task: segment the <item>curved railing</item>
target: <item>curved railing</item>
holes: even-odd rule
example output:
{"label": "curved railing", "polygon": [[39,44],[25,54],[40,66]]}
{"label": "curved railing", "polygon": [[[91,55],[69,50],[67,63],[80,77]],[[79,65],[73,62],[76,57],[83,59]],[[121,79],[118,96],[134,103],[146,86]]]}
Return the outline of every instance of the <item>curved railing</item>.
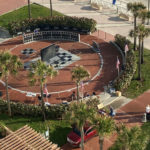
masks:
{"label": "curved railing", "polygon": [[55,40],[70,41],[80,41],[80,34],[74,32],[64,31],[37,31],[39,32],[23,34],[23,43],[31,42],[32,41],[47,40]]}

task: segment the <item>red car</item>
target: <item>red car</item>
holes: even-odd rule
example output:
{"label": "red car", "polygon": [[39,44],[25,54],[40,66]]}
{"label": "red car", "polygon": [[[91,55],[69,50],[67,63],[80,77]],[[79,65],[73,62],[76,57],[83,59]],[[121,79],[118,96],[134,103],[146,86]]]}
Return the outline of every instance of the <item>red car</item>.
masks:
{"label": "red car", "polygon": [[[79,147],[81,142],[81,135],[79,130],[75,128],[74,127],[73,131],[70,132],[67,137],[67,141],[73,146],[75,147]],[[97,133],[96,130],[91,127],[87,127],[85,128],[84,129],[84,142],[85,142],[94,136],[98,134]]]}

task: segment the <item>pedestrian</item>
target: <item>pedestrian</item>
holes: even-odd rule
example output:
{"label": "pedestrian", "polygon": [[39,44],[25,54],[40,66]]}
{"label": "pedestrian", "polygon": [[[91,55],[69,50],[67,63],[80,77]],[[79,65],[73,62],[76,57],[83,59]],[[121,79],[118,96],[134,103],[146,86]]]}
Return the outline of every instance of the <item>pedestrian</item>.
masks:
{"label": "pedestrian", "polygon": [[116,114],[112,106],[109,107],[110,111],[109,115],[112,117],[114,117]]}
{"label": "pedestrian", "polygon": [[75,91],[73,91],[73,94],[72,92],[71,97],[72,101],[76,99],[75,95]]}
{"label": "pedestrian", "polygon": [[93,90],[92,96],[95,96],[96,94]]}

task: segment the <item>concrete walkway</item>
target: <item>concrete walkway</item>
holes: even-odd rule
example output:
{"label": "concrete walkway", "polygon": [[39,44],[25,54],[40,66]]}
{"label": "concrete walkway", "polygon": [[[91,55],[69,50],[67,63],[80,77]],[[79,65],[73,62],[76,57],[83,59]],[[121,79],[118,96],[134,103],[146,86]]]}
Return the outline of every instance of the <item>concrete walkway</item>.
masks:
{"label": "concrete walkway", "polygon": [[[98,10],[91,8],[87,1],[85,1],[81,3],[75,3],[74,1],[70,1],[64,0],[63,1],[59,0],[53,0],[53,9],[65,14],[65,15],[72,16],[94,18],[97,22],[97,27],[98,29],[111,34],[113,35],[118,34],[129,37],[128,35],[130,30],[133,29],[133,23],[119,18],[118,15],[115,10],[111,9],[105,8],[100,13]],[[49,8],[49,0],[32,0],[30,1],[38,3]],[[150,39],[150,37],[149,37],[145,40],[144,44],[146,48],[150,49],[150,43],[149,45]]]}

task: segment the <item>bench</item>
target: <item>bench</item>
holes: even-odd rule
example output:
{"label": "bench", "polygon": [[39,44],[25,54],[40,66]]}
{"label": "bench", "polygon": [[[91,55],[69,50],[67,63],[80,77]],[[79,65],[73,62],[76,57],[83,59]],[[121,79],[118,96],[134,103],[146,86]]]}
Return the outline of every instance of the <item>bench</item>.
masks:
{"label": "bench", "polygon": [[36,93],[28,92],[27,92],[26,96],[29,97],[36,97]]}
{"label": "bench", "polygon": [[103,108],[104,108],[104,104],[102,103],[101,103],[97,105],[97,107],[99,110]]}
{"label": "bench", "polygon": [[91,3],[91,7],[95,9],[99,9],[97,10],[102,11],[103,7],[101,4],[93,3]]}
{"label": "bench", "polygon": [[92,47],[93,45],[94,51],[95,51],[99,53],[100,52],[100,48],[98,43],[94,41],[93,42]]}

